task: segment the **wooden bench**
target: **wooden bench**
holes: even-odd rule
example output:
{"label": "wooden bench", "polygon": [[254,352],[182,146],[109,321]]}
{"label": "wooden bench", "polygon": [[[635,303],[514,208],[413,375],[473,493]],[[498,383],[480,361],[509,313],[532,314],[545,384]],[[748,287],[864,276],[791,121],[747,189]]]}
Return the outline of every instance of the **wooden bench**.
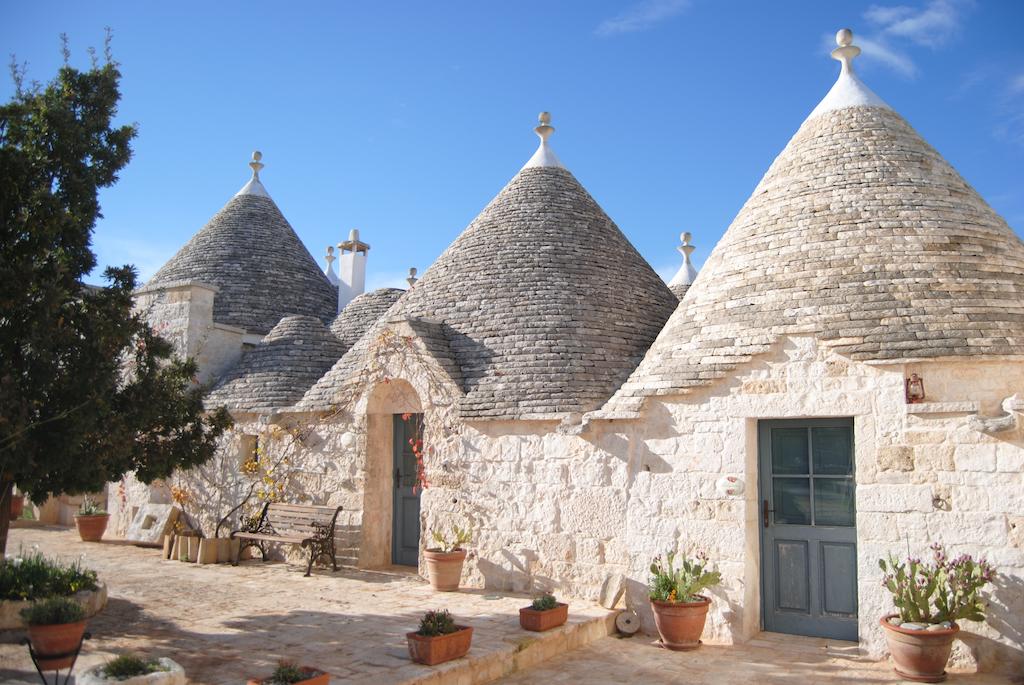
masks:
{"label": "wooden bench", "polygon": [[322,556],[329,557],[336,572],[334,535],[337,516],[342,510],[342,506],[334,507],[288,504],[266,502],[258,518],[242,528],[231,532],[230,538],[243,540],[239,552],[249,547],[257,547],[261,552],[263,561],[267,559],[266,543],[273,542],[296,544],[309,549],[310,556],[305,577],[310,576],[313,563]]}

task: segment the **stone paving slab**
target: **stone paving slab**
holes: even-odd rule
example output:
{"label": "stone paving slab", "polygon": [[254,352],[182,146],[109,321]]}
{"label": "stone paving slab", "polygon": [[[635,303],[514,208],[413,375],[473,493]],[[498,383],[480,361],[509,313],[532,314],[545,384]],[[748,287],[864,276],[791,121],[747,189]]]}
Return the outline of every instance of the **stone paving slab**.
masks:
{"label": "stone paving slab", "polygon": [[[485,683],[609,634],[609,612],[596,605],[574,601],[567,626],[539,635],[520,630],[517,609],[530,603],[528,596],[502,593],[495,599],[478,590],[439,594],[415,574],[407,571],[316,570],[310,579],[297,564],[251,561],[238,565],[200,565],[162,560],[160,550],[112,542],[82,543],[73,530],[53,527],[12,528],[7,553],[37,545],[46,555],[72,559],[80,557],[108,583],[110,597],[107,609],[88,623],[94,638],[86,643],[76,673],[129,649],[146,655],[171,657],[183,665],[192,683],[240,683],[250,676],[268,675],[278,659],[289,658],[331,672],[333,683],[371,684],[454,683],[469,685]],[[474,627],[473,645],[468,657],[431,668],[409,662],[404,634],[415,629],[424,610],[448,607],[460,622]],[[0,633],[0,677],[2,683],[38,683],[25,647],[14,644],[22,632]]]}
{"label": "stone paving slab", "polygon": [[[630,638],[607,637],[545,663],[520,671],[498,681],[502,685],[585,683],[592,685],[601,683],[659,685],[677,684],[696,685],[834,685],[908,683],[896,675],[887,661],[871,661],[861,657],[856,643],[768,633],[764,633],[743,645],[704,645],[694,652],[674,652],[661,648],[656,639],[641,635]],[[990,674],[950,673],[947,683],[951,685],[1010,685],[1024,682],[1024,676],[1017,680]]]}

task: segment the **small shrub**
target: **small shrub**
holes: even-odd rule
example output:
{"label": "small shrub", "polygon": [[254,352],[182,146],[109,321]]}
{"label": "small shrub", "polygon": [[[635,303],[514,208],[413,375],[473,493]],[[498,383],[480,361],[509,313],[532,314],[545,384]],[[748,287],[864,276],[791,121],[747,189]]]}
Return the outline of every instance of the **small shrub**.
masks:
{"label": "small shrub", "polygon": [[546,611],[556,608],[558,604],[557,600],[551,593],[544,593],[533,600],[531,608],[538,611]]}
{"label": "small shrub", "polygon": [[264,685],[291,685],[311,678],[321,674],[319,671],[308,671],[298,666],[293,662],[282,660],[278,664],[270,678],[262,680]]}
{"label": "small shrub", "polygon": [[456,632],[458,629],[455,624],[453,618],[448,610],[438,610],[436,611],[428,611],[421,620],[417,634],[428,637],[444,635]]}
{"label": "small shrub", "polygon": [[449,553],[461,549],[462,545],[468,543],[471,539],[471,531],[468,529],[462,529],[453,524],[452,529],[453,536],[450,540],[447,535],[441,531],[436,530],[432,532],[432,538],[438,545],[438,550],[444,553]]}
{"label": "small shrub", "polygon": [[976,561],[969,555],[962,555],[950,560],[940,544],[932,544],[933,562],[928,564],[914,557],[900,563],[891,553],[888,560],[878,560],[884,575],[881,585],[889,590],[902,622],[940,623],[965,619],[975,621],[984,621],[986,604],[981,595],[981,589],[995,578],[995,569],[984,559]]}
{"label": "small shrub", "polygon": [[84,516],[103,515],[107,514],[107,511],[89,497],[85,496],[79,508],[78,514]]}
{"label": "small shrub", "polygon": [[20,612],[26,623],[31,626],[60,625],[74,623],[81,621],[85,618],[85,611],[78,603],[68,597],[51,597],[34,603]]}
{"label": "small shrub", "polygon": [[104,677],[112,679],[124,679],[136,676],[159,672],[167,671],[168,669],[156,660],[147,660],[133,654],[123,654],[107,662],[102,669]]}
{"label": "small shrub", "polygon": [[95,571],[83,568],[79,562],[68,564],[49,559],[36,550],[28,554],[20,553],[18,557],[6,559],[6,563],[0,564],[0,600],[34,600],[54,596],[69,596],[84,590],[95,590],[97,586],[97,575]]}
{"label": "small shrub", "polygon": [[655,558],[650,568],[651,576],[649,583],[649,597],[653,600],[669,602],[683,602],[700,601],[698,596],[704,589],[721,584],[721,574],[716,570],[709,570],[708,557],[699,553],[695,559],[681,558],[681,565],[678,569],[674,566],[676,554],[673,550],[662,557]]}

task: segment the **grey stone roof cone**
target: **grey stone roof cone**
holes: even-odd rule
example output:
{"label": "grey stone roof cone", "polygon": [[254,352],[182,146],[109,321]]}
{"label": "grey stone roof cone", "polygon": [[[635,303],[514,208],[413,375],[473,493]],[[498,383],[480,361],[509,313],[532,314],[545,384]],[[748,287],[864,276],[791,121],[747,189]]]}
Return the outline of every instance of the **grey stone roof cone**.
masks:
{"label": "grey stone roof cone", "polygon": [[344,352],[344,346],[318,318],[310,316],[288,316],[283,318],[257,346],[244,352],[238,363],[219,381],[206,400],[207,407],[223,405],[234,411],[254,411],[289,406],[297,402],[313,383],[329,369]]}
{"label": "grey stone roof cone", "polygon": [[149,280],[147,288],[184,281],[196,281],[216,286],[219,290],[214,301],[213,321],[243,328],[250,332],[264,334],[270,331],[284,315],[295,314],[314,316],[326,324],[333,319],[337,311],[337,293],[259,180],[260,153],[253,153],[253,178]]}
{"label": "grey stone roof cone", "polygon": [[[458,407],[463,418],[553,419],[599,407],[632,371],[679,301],[572,174],[562,166],[546,142],[553,129],[545,113],[536,129],[542,144],[534,156],[385,316],[441,320],[465,393]],[[364,339],[302,400],[306,406],[326,404],[356,368]]]}
{"label": "grey stone roof cone", "polygon": [[907,122],[856,79],[849,62],[860,51],[851,44],[852,34],[843,30],[833,55],[844,63],[840,79],[776,159],[711,254],[694,283],[641,364],[606,407],[605,415],[635,414],[646,396],[680,394],[723,378],[788,334],[811,334],[838,353],[854,360],[899,360],[1024,354],[1024,246],[1007,224]]}

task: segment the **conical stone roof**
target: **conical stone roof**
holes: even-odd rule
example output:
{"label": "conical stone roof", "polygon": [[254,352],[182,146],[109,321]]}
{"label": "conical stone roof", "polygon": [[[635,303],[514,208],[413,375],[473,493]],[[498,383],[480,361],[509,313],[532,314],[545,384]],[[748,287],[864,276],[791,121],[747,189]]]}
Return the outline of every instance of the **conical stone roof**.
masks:
{"label": "conical stone roof", "polygon": [[[599,407],[627,377],[678,303],[671,291],[570,172],[563,168],[545,141],[552,128],[542,118],[542,144],[537,153],[389,312],[388,316],[441,321],[465,391],[459,407],[463,418],[557,418]],[[347,377],[361,365],[357,357],[365,346],[361,340],[303,399],[303,406],[328,405]]]}
{"label": "conical stone roof", "polygon": [[352,347],[381,316],[404,294],[405,290],[397,288],[381,288],[358,295],[350,301],[330,324],[330,330],[341,342],[345,351]]}
{"label": "conical stone roof", "polygon": [[262,166],[254,154],[254,174],[252,179],[149,280],[147,288],[184,281],[196,281],[217,286],[219,290],[214,300],[213,321],[243,328],[250,332],[264,334],[271,330],[284,315],[295,314],[314,316],[328,324],[337,312],[337,293],[260,182],[257,173]]}
{"label": "conical stone roof", "polygon": [[711,254],[688,293],[636,371],[607,405],[608,414],[636,412],[646,396],[675,394],[716,382],[787,334],[812,334],[839,353],[855,360],[901,360],[1024,354],[1024,246],[1007,224],[905,120],[855,78],[847,62],[860,51],[847,43],[835,51],[845,64],[839,81],[778,156]]}
{"label": "conical stone roof", "polygon": [[219,382],[206,399],[206,407],[224,406],[236,411],[256,411],[293,405],[344,353],[344,346],[316,317],[299,315],[284,317],[256,347],[245,352],[239,361]]}

